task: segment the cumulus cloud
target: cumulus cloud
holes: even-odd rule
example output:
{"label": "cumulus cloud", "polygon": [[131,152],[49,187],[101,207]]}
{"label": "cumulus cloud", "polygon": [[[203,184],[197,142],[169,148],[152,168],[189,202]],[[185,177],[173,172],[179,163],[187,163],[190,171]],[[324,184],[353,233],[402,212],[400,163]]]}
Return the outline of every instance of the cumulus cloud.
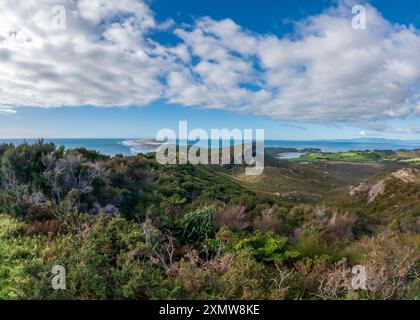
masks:
{"label": "cumulus cloud", "polygon": [[170,72],[168,76],[168,87],[166,91],[166,96],[169,102],[192,106],[198,106],[212,108],[230,109],[236,112],[249,112],[254,106],[265,105],[273,99],[272,93],[260,87],[261,78],[259,73],[256,69],[253,61],[258,40],[253,36],[245,32],[231,20],[215,21],[209,18],[201,18],[191,29],[176,29],[175,33],[189,50],[196,62],[185,63],[179,71]]}
{"label": "cumulus cloud", "polygon": [[[177,27],[173,32],[180,42],[171,48],[150,39],[153,32],[173,27],[174,21],[158,23],[150,9],[143,1],[131,0],[26,1],[17,3],[12,0],[2,0],[0,6],[0,103],[15,106],[42,106],[46,107],[79,105],[116,106],[146,105],[158,99],[187,106],[224,109],[235,112],[262,115],[275,119],[324,123],[349,123],[372,129],[385,120],[420,116],[420,32],[413,27],[393,24],[383,18],[375,8],[367,4],[367,30],[353,30],[351,22],[353,17],[350,5],[344,2],[320,14],[295,22],[295,31],[292,35],[280,37],[273,35],[257,34],[243,28],[230,19],[217,21],[207,17],[197,19],[193,25]],[[67,7],[67,27],[64,31],[51,29],[51,7],[61,3]]]}
{"label": "cumulus cloud", "polygon": [[349,21],[351,21],[350,11],[341,6],[316,17],[312,17],[298,24],[298,36],[296,40],[267,37],[262,39],[258,54],[266,71],[264,75],[266,84],[279,92],[269,106],[270,114],[274,117],[288,117],[300,120],[335,121],[346,122],[366,122],[389,118],[402,118],[415,113],[415,106],[419,99],[420,61],[418,57],[420,50],[420,37],[417,30],[400,26],[393,26],[383,19],[374,8],[368,6],[367,30],[353,30]]}
{"label": "cumulus cloud", "polygon": [[338,7],[296,23],[296,31],[292,37],[280,38],[276,36],[251,34],[230,20],[215,21],[209,18],[199,20],[191,31],[178,30],[177,33],[191,49],[194,55],[199,58],[199,63],[191,68],[191,74],[177,75],[181,81],[169,81],[170,89],[173,83],[174,95],[170,92],[171,101],[185,104],[202,105],[211,104],[234,111],[244,111],[280,119],[321,122],[364,123],[364,126],[375,126],[374,122],[386,119],[401,118],[418,115],[420,80],[420,34],[415,28],[389,24],[372,6],[367,5],[367,30],[354,30],[351,25],[352,18],[351,7],[341,3]]}
{"label": "cumulus cloud", "polygon": [[[62,1],[52,0],[41,1],[33,0],[23,1],[5,0],[0,2],[0,93],[1,103],[17,106],[38,106],[47,107],[80,105],[115,106],[144,105],[161,97],[163,88],[160,78],[171,64],[167,56],[153,54],[156,47],[147,36],[151,29],[159,27],[148,7],[142,2],[134,0],[96,0]],[[51,23],[54,16],[51,9],[58,5],[63,5],[66,9],[66,26],[64,30],[53,28]]]}

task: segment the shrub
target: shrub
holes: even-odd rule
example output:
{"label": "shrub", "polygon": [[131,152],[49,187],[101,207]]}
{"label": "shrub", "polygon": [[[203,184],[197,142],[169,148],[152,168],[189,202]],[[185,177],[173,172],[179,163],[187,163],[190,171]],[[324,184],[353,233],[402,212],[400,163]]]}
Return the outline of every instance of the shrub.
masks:
{"label": "shrub", "polygon": [[348,241],[353,240],[354,236],[353,231],[353,227],[357,220],[357,216],[353,214],[346,213],[340,215],[336,210],[332,216],[327,225],[327,231],[332,241]]}
{"label": "shrub", "polygon": [[245,212],[245,207],[241,205],[234,205],[236,206],[231,206],[223,208],[217,210],[214,216],[214,224],[219,228],[223,226],[227,226],[233,231],[239,231],[247,228],[250,224],[249,219]]}
{"label": "shrub", "polygon": [[13,216],[17,217],[21,217],[26,216],[29,210],[30,206],[30,196],[29,187],[26,185],[17,185],[16,188],[7,190],[0,190],[0,210]]}
{"label": "shrub", "polygon": [[348,213],[340,214],[335,208],[332,213],[322,206],[322,207],[317,206],[314,211],[314,214],[301,225],[295,229],[294,234],[296,238],[298,238],[307,233],[316,233],[323,234],[326,240],[333,243],[340,241],[348,241],[353,240],[354,236],[353,231],[353,227],[358,219],[356,215]]}
{"label": "shrub", "polygon": [[49,235],[49,234],[56,235],[59,231],[61,226],[58,220],[47,220],[45,221],[36,221],[29,224],[27,231],[27,235],[31,236],[36,234]]}
{"label": "shrub", "polygon": [[309,231],[299,237],[295,243],[294,247],[303,257],[307,257],[312,258],[325,256],[334,261],[338,261],[341,257],[339,247],[335,244],[328,244],[324,236],[320,233],[316,231]]}
{"label": "shrub", "polygon": [[299,299],[306,298],[314,298],[314,296],[318,291],[320,281],[323,274],[327,271],[328,265],[326,257],[319,257],[312,259],[307,257],[297,261],[294,265],[293,285],[289,290],[295,297]]}
{"label": "shrub", "polygon": [[267,289],[269,285],[269,280],[265,266],[263,264],[259,263],[253,258],[253,254],[247,250],[240,250],[235,256],[230,267],[227,272],[223,274],[220,280],[221,294],[224,299],[265,299],[268,293]]}
{"label": "shrub", "polygon": [[417,278],[410,282],[409,287],[408,285],[408,290],[406,298],[408,299],[415,300],[420,300],[420,278]]}
{"label": "shrub", "polygon": [[[26,295],[32,298],[39,299],[51,298],[56,299],[160,299],[170,296],[170,286],[161,269],[152,264],[148,258],[150,250],[138,225],[119,216],[110,218],[100,214],[91,224],[86,233],[76,236],[70,235],[63,235],[49,241],[47,246],[39,250],[38,257],[42,262],[38,270],[34,270],[36,275],[25,288]],[[66,270],[66,290],[52,290],[51,285],[51,267],[58,264],[64,266]]]}
{"label": "shrub", "polygon": [[289,225],[293,228],[295,228],[302,224],[305,221],[309,220],[313,215],[313,210],[311,206],[304,204],[300,205],[298,205],[292,208],[287,215],[286,220]]}
{"label": "shrub", "polygon": [[9,145],[4,152],[2,156],[0,170],[3,187],[12,188],[19,184],[26,184],[35,183],[36,187],[42,187],[42,173],[45,168],[43,161],[44,156],[55,151],[55,145],[51,143],[46,145],[42,140],[40,140],[33,144],[24,143],[17,146]]}
{"label": "shrub", "polygon": [[208,206],[196,210],[185,215],[184,215],[180,221],[180,225],[182,230],[182,235],[184,239],[191,241],[201,241],[204,239],[214,237],[215,233],[215,229],[213,223],[213,218],[215,211],[215,206]]}
{"label": "shrub", "polygon": [[274,212],[274,208],[265,208],[261,213],[261,215],[254,219],[254,225],[256,229],[262,232],[277,232],[279,231],[281,227],[282,221],[281,217],[279,216],[277,212]]}
{"label": "shrub", "polygon": [[290,276],[294,275],[293,274],[293,271],[289,271],[288,269],[283,269],[277,264],[275,264],[276,270],[275,276],[271,279],[274,285],[274,287],[271,293],[270,298],[270,299],[277,300],[282,300],[286,299],[287,296],[289,291],[289,286],[286,284],[290,283]]}
{"label": "shrub", "polygon": [[420,274],[418,267],[418,258],[415,245],[405,241],[401,241],[401,237],[395,232],[386,231],[377,237],[372,239],[372,250],[366,256],[362,264],[365,266],[368,277],[367,280],[367,290],[368,296],[372,299],[396,299],[403,298],[409,289],[412,280],[417,278]]}
{"label": "shrub", "polygon": [[271,262],[282,263],[290,259],[294,259],[300,255],[297,251],[289,249],[287,245],[288,238],[284,237],[277,236],[271,233],[265,233],[257,232],[252,235],[239,241],[234,247],[235,250],[241,250],[247,248],[259,259],[267,262]]}
{"label": "shrub", "polygon": [[24,231],[26,228],[26,224],[8,216],[0,214],[0,300],[9,299],[20,299],[25,298],[25,289],[31,279],[31,275],[27,270],[38,263],[36,253],[41,244],[39,237],[29,238],[24,236]]}

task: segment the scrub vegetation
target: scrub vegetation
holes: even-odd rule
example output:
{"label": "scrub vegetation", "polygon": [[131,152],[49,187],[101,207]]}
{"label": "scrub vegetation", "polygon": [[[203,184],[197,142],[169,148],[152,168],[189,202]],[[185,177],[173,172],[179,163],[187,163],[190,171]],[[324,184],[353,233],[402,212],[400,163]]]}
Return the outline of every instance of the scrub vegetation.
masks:
{"label": "scrub vegetation", "polygon": [[[420,299],[419,267],[420,221],[420,173],[415,164],[392,159],[397,156],[382,152],[353,152],[334,154],[309,153],[297,161],[279,160],[268,151],[264,175],[257,177],[246,177],[241,166],[159,165],[152,154],[128,157],[120,156],[110,157],[83,149],[68,150],[40,141],[36,144],[0,145],[0,299]],[[355,264],[365,266],[367,274],[366,290],[354,290],[352,286],[352,268]],[[52,269],[56,264],[66,268],[66,290],[54,290],[51,285]]]}

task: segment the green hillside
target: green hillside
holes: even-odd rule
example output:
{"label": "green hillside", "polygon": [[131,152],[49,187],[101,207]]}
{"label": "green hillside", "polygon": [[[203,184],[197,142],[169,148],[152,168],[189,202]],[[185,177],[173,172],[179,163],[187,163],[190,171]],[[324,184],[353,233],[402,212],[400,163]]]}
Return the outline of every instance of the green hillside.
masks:
{"label": "green hillside", "polygon": [[[108,157],[85,149],[67,150],[41,141],[35,144],[0,145],[0,213],[0,276],[0,299],[413,299],[420,298],[419,267],[419,170],[396,162],[352,162],[329,161],[301,162],[280,160],[267,152],[265,172],[260,176],[245,176],[243,166],[224,165],[159,165],[153,155],[126,157]],[[371,276],[367,290],[355,291],[351,286],[351,265],[364,265]],[[51,286],[52,268],[55,264],[66,267],[66,290],[54,290]]]}

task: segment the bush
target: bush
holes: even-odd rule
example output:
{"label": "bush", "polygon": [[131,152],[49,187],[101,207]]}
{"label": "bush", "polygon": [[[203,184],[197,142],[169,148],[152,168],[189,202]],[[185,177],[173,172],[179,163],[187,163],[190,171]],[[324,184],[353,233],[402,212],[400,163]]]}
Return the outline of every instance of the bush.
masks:
{"label": "bush", "polygon": [[270,281],[265,267],[262,263],[258,263],[253,257],[253,254],[247,250],[240,250],[235,256],[231,265],[227,272],[220,278],[221,292],[223,299],[243,299],[247,300],[258,299],[263,299],[267,298]]}
{"label": "bush", "polygon": [[234,247],[235,250],[249,249],[254,255],[254,256],[263,261],[270,262],[282,263],[288,260],[296,258],[300,255],[298,252],[289,248],[287,245],[288,238],[284,237],[280,237],[275,235],[271,233],[264,233],[256,232],[251,236],[243,239],[238,242]]}
{"label": "bush", "polygon": [[27,225],[5,215],[0,215],[0,300],[9,299],[20,299],[25,298],[25,290],[32,277],[27,271],[32,266],[37,264],[36,254],[41,242],[38,237],[30,238],[24,236],[24,231]]}
{"label": "bush", "polygon": [[5,212],[15,217],[19,217],[26,216],[29,211],[30,207],[30,198],[29,187],[25,185],[17,185],[14,189],[4,190],[0,190],[0,211]]}
{"label": "bush", "polygon": [[214,216],[214,224],[219,228],[223,226],[227,226],[233,231],[239,231],[245,229],[250,226],[250,222],[245,212],[245,207],[240,205],[234,205],[236,206],[231,206],[223,208],[217,210]]}
{"label": "bush", "polygon": [[332,241],[348,241],[353,240],[354,236],[353,231],[353,227],[357,220],[357,216],[347,213],[340,215],[336,210],[333,214],[332,218],[328,221],[327,228],[328,233]]}
{"label": "bush", "polygon": [[274,208],[267,208],[263,210],[262,209],[261,215],[254,219],[254,225],[256,229],[262,232],[278,232],[281,230],[282,224],[282,218],[279,213],[274,211]]}
{"label": "bush", "polygon": [[294,246],[295,249],[304,257],[314,258],[323,256],[327,257],[333,261],[337,261],[341,258],[340,253],[340,248],[335,244],[328,244],[323,235],[315,231],[309,231],[298,238]]}
{"label": "bush", "polygon": [[37,221],[33,222],[28,226],[27,233],[29,236],[37,234],[48,235],[56,235],[59,231],[61,226],[58,220],[48,220],[44,221]]}
{"label": "bush", "polygon": [[410,282],[409,287],[408,285],[407,299],[414,300],[420,300],[420,278],[417,278]]}
{"label": "bush", "polygon": [[180,225],[182,230],[182,234],[183,238],[189,241],[201,241],[205,239],[214,237],[215,233],[215,229],[213,223],[213,217],[216,210],[214,206],[208,206],[196,210],[185,215],[184,215],[180,221]]}
{"label": "bush", "polygon": [[420,274],[418,266],[418,247],[416,253],[416,248],[415,244],[405,241],[401,241],[401,236],[397,233],[390,231],[385,231],[377,237],[372,240],[372,249],[366,256],[362,264],[365,266],[368,277],[367,280],[368,297],[372,299],[400,299],[413,289],[411,281],[418,278]]}
{"label": "bush", "polygon": [[[26,294],[32,298],[39,299],[51,298],[68,299],[156,299],[168,297],[170,291],[170,287],[160,268],[153,265],[149,258],[149,248],[140,230],[139,226],[120,217],[109,218],[101,214],[89,227],[87,231],[75,237],[71,235],[63,235],[58,237],[53,241],[49,241],[47,246],[39,251],[38,256],[42,263],[36,272],[37,277],[33,278],[26,288]],[[55,265],[63,265],[66,269],[66,290],[52,290],[51,285],[51,268]]]}

